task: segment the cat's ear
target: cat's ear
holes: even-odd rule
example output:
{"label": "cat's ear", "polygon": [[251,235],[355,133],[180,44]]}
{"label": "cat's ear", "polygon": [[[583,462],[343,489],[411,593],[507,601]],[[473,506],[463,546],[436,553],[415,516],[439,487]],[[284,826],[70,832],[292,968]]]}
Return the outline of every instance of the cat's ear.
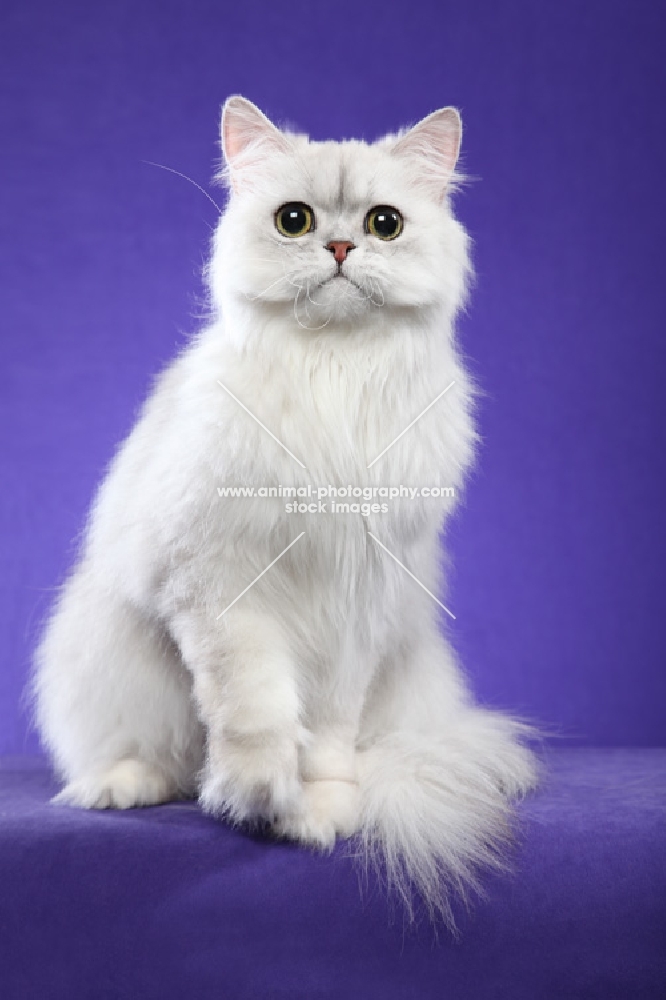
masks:
{"label": "cat's ear", "polygon": [[414,178],[429,189],[438,200],[442,199],[453,176],[459,153],[462,134],[462,123],[458,111],[452,107],[447,107],[434,112],[423,119],[400,137],[392,148],[392,155],[410,158],[419,169]]}
{"label": "cat's ear", "polygon": [[250,177],[256,167],[277,152],[288,152],[290,147],[288,138],[250,101],[240,96],[229,97],[223,106],[221,124],[221,143],[230,184],[235,189],[239,189]]}

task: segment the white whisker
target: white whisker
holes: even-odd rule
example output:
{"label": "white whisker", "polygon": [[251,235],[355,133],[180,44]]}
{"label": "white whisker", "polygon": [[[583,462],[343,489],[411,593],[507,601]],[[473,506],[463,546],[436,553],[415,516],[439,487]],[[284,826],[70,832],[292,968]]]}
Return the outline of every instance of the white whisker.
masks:
{"label": "white whisker", "polygon": [[[371,289],[368,298],[371,303],[378,308],[382,308],[385,304],[385,298],[380,283],[376,278],[368,277],[368,281]],[[376,301],[375,294],[381,297],[381,301]]]}
{"label": "white whisker", "polygon": [[284,280],[291,282],[289,276],[285,274],[280,276],[272,282],[261,292],[255,295],[251,295],[250,293],[245,293],[245,297],[252,302],[256,301],[262,298],[272,289]]}
{"label": "white whisker", "polygon": [[[303,291],[303,286],[299,286],[297,294],[294,300],[294,316],[296,321],[301,328],[308,331],[315,332],[322,330],[329,324],[332,318],[332,311],[323,324],[314,327],[304,324],[300,319],[298,315],[298,305],[300,296]],[[309,321],[310,317],[306,305],[305,309],[306,315]],[[306,292],[306,297],[309,297],[309,284],[308,286],[308,292]]]}
{"label": "white whisker", "polygon": [[220,214],[222,214],[222,209],[204,188],[190,177],[179,171],[163,164],[152,161],[142,160],[143,163],[157,167],[185,179],[201,192],[215,207]]}

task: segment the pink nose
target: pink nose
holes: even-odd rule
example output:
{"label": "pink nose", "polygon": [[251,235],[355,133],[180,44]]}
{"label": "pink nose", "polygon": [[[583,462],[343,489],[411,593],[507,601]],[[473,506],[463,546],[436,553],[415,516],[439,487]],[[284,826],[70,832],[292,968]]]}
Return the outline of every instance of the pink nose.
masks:
{"label": "pink nose", "polygon": [[350,241],[331,240],[326,246],[326,249],[333,253],[337,263],[340,264],[346,259],[349,251],[355,248],[355,245]]}

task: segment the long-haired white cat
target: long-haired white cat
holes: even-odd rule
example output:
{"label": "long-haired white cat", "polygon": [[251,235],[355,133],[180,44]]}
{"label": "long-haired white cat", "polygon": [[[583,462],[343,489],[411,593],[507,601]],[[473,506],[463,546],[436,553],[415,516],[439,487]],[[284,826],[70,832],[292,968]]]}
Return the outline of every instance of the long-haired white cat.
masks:
{"label": "long-haired white cat", "polygon": [[216,230],[208,274],[214,318],[158,381],[135,427],[113,461],[92,508],[79,563],[63,589],[37,654],[34,686],[38,726],[65,785],[57,801],[88,808],[131,808],[197,794],[205,811],[237,821],[268,821],[279,835],[322,847],[358,832],[368,854],[383,857],[390,879],[408,900],[414,886],[429,905],[450,917],[448,891],[475,884],[477,866],[496,862],[510,813],[508,800],[532,787],[536,768],[519,723],[474,704],[438,623],[439,580],[439,533],[454,499],[398,499],[368,513],[293,512],[281,498],[219,496],[226,486],[273,487],[285,485],[460,487],[475,451],[470,382],[456,348],[453,327],[469,274],[468,241],[449,204],[462,127],[455,109],[440,109],[409,130],[372,144],[356,141],[317,143],[277,128],[248,100],[232,96],[223,110],[222,140],[230,198]]}

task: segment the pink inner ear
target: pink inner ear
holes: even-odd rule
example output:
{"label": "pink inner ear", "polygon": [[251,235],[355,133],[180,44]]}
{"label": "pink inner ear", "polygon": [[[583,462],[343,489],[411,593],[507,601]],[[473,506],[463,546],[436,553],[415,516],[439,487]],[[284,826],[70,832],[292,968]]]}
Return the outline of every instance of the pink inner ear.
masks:
{"label": "pink inner ear", "polygon": [[395,154],[416,156],[429,165],[431,171],[440,174],[445,184],[454,170],[458,157],[461,135],[461,125],[458,113],[452,108],[445,108],[432,114],[420,122],[398,140],[394,148]]}
{"label": "pink inner ear", "polygon": [[223,148],[228,163],[233,166],[233,162],[244,153],[248,147],[256,143],[270,143],[284,148],[285,139],[278,129],[250,102],[240,97],[230,99],[224,109],[223,122]]}
{"label": "pink inner ear", "polygon": [[237,127],[237,123],[232,123],[227,119],[225,122],[223,138],[224,151],[228,160],[231,161],[237,157],[247,143],[242,141],[241,136]]}
{"label": "pink inner ear", "polygon": [[254,109],[244,106],[230,105],[225,110],[223,133],[223,139],[224,149],[227,160],[231,163],[253,142],[261,137],[262,132],[267,131],[266,126],[273,128],[266,120],[262,122],[257,113],[253,114]]}

